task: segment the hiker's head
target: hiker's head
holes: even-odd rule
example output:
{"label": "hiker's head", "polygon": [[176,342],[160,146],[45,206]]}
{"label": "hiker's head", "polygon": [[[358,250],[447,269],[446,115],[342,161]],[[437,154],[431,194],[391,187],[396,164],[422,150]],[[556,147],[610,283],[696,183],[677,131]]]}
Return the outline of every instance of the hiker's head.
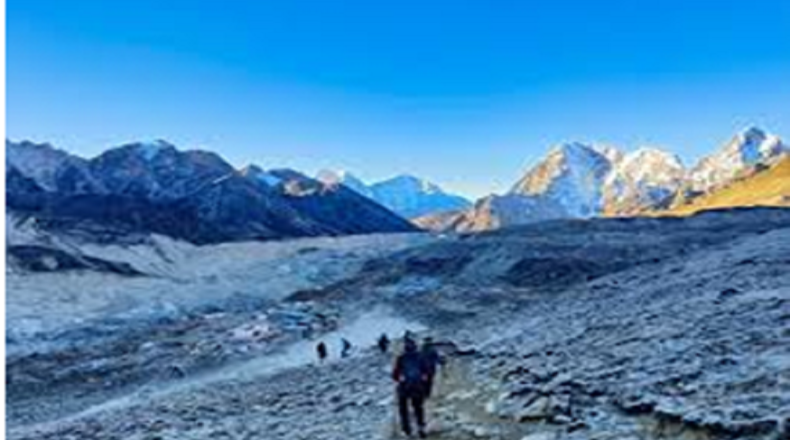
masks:
{"label": "hiker's head", "polygon": [[413,352],[417,350],[417,346],[415,342],[411,339],[407,338],[404,343],[404,350],[407,352]]}

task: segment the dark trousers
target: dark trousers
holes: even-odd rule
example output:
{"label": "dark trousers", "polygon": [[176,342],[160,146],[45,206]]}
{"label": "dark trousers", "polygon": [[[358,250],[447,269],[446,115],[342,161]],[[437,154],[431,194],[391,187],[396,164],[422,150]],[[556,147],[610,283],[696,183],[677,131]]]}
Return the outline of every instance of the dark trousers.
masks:
{"label": "dark trousers", "polygon": [[410,405],[414,412],[418,426],[421,430],[425,427],[424,412],[424,390],[422,384],[400,384],[398,387],[398,402],[401,425],[403,432],[410,436],[411,430],[409,408]]}
{"label": "dark trousers", "polygon": [[433,385],[434,377],[434,375],[429,375],[425,381],[424,386],[424,399],[427,399],[431,397]]}

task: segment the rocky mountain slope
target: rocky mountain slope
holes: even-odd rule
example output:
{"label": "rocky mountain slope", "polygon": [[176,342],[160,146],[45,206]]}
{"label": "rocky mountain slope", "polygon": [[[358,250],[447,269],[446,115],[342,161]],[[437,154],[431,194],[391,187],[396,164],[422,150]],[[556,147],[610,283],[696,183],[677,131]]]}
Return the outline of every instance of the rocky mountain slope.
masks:
{"label": "rocky mountain slope", "polygon": [[369,198],[374,198],[373,193],[368,185],[350,172],[346,171],[321,170],[317,174],[316,179],[327,184],[337,185],[341,184],[348,188],[353,190],[359,194]]}
{"label": "rocky mountain slope", "polygon": [[687,203],[696,197],[713,192],[748,173],[756,166],[769,166],[790,150],[777,136],[768,134],[756,128],[750,128],[738,134],[718,151],[704,158],[692,168],[686,168],[677,156],[654,148],[643,148],[626,154],[611,147],[574,143],[564,144],[552,149],[544,159],[528,170],[507,194],[489,196],[477,202],[473,207],[451,213],[431,214],[417,220],[418,225],[434,230],[471,231],[540,221],[550,218],[586,218],[604,216],[632,216],[665,209],[674,204]]}
{"label": "rocky mountain slope", "polygon": [[373,201],[342,185],[328,185],[320,181],[291,170],[270,170],[271,174],[280,179],[280,183],[275,187],[285,200],[298,211],[311,218],[319,219],[325,225],[332,228],[333,232],[337,234],[360,233],[371,232],[370,225],[379,225],[383,230],[400,231],[413,231],[414,227],[406,220],[395,215],[382,205]]}
{"label": "rocky mountain slope", "polygon": [[735,136],[720,149],[687,169],[676,156],[654,148],[643,148],[626,154],[610,146],[569,143],[555,147],[505,194],[486,196],[473,204],[424,180],[405,175],[369,185],[349,173],[323,171],[314,179],[289,170],[267,171],[253,165],[237,171],[216,154],[203,151],[181,151],[164,141],[131,144],[112,149],[88,161],[46,145],[7,142],[7,194],[9,208],[40,217],[44,226],[90,222],[111,226],[116,232],[141,231],[155,232],[200,243],[253,239],[414,230],[414,226],[397,217],[408,218],[417,226],[437,231],[477,231],[552,219],[642,215],[692,203],[695,198],[708,195],[751,174],[756,167],[769,167],[790,151],[779,137],[751,127]]}
{"label": "rocky mountain slope", "polygon": [[[101,181],[92,175],[88,161],[46,144],[37,144],[26,141],[18,143],[6,142],[6,172],[10,170],[29,179],[42,190],[67,194],[105,193],[106,189]],[[13,185],[10,190],[14,189]]]}
{"label": "rocky mountain slope", "polygon": [[563,206],[548,199],[532,196],[525,196],[517,194],[507,194],[502,196],[494,195],[479,199],[469,211],[452,211],[445,213],[422,216],[413,220],[415,224],[427,230],[436,231],[445,231],[466,232],[490,230],[505,227],[567,217],[567,212]]}
{"label": "rocky mountain slope", "polygon": [[469,207],[471,202],[460,196],[446,193],[437,185],[409,175],[401,175],[374,184],[370,186],[374,199],[385,206],[389,207],[406,218],[415,218],[430,213],[445,212]]}
{"label": "rocky mountain slope", "polygon": [[437,185],[410,175],[401,175],[368,185],[353,175],[347,172],[335,172],[326,170],[319,173],[317,178],[324,182],[334,184],[341,184],[385,206],[405,218],[412,219],[427,215],[444,213],[469,207],[471,203],[466,199],[460,196],[447,193]]}
{"label": "rocky mountain slope", "polygon": [[707,210],[724,208],[732,206],[790,206],[790,156],[786,155],[772,164],[750,170],[746,175],[741,175],[724,186],[711,191],[683,203],[679,203],[665,211],[658,211],[659,215],[686,215]]}
{"label": "rocky mountain slope", "polygon": [[571,143],[559,146],[550,151],[546,158],[524,175],[510,190],[510,194],[528,196],[544,199],[560,206],[568,217],[587,218],[595,215],[603,209],[602,202],[603,195],[601,189],[614,164],[602,153],[592,147],[577,143]]}
{"label": "rocky mountain slope", "polygon": [[380,232],[403,232],[416,230],[410,223],[372,201],[343,189],[329,188],[317,181],[298,174],[300,182],[310,181],[314,191],[296,192],[286,189],[294,184],[254,167],[238,171],[216,154],[204,151],[180,151],[162,140],[150,143],[135,143],[111,149],[90,160],[79,158],[45,145],[7,142],[7,209],[36,219],[39,228],[67,228],[100,231],[104,237],[128,235],[132,233],[157,233],[202,244],[231,241]]}
{"label": "rocky mountain slope", "polygon": [[[127,264],[145,275],[132,276],[94,271],[37,273],[21,268],[9,274],[8,433],[10,439],[171,438],[377,439],[395,438],[393,390],[389,372],[391,359],[372,350],[373,337],[383,331],[397,337],[407,328],[440,340],[449,364],[439,374],[437,394],[428,404],[429,439],[575,440],[637,438],[647,440],[673,438],[778,440],[790,435],[790,266],[790,211],[785,209],[744,209],[708,212],[691,217],[560,220],[463,236],[396,235],[308,239],[295,242],[235,243],[198,247],[165,239],[133,246],[99,245],[21,228],[13,230],[15,243],[62,242],[62,250]],[[323,366],[312,361],[315,342],[329,340],[333,357]],[[339,359],[336,342],[342,334],[358,346],[350,359]]]}
{"label": "rocky mountain slope", "polygon": [[628,215],[661,206],[674,196],[686,181],[688,173],[677,156],[656,149],[646,148],[624,155],[622,159],[615,163],[614,168],[607,178],[602,191],[604,195],[602,214],[607,215]]}
{"label": "rocky mountain slope", "polygon": [[705,192],[718,186],[726,185],[742,172],[755,165],[770,162],[780,155],[789,151],[790,147],[784,144],[778,136],[769,134],[757,128],[752,127],[741,132],[731,140],[720,150],[713,154],[702,159],[695,167],[690,170],[690,176],[693,190]]}

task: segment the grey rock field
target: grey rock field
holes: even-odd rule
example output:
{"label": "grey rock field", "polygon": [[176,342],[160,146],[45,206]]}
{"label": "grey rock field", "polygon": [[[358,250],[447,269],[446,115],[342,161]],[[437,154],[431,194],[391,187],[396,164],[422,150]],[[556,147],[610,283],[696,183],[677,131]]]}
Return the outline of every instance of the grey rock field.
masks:
{"label": "grey rock field", "polygon": [[[790,210],[743,209],[709,212],[689,218],[557,220],[481,233],[456,235],[398,234],[196,246],[153,235],[132,244],[96,243],[81,237],[46,234],[20,223],[8,235],[11,245],[36,246],[64,253],[88,266],[51,266],[42,272],[12,258],[8,273],[7,436],[14,439],[397,439],[390,357],[372,348],[381,331],[397,339],[406,329],[435,337],[448,361],[438,375],[436,394],[428,401],[428,438],[529,440],[594,439],[735,439],[776,440],[790,438]],[[320,340],[328,341],[331,359],[321,365],[315,360],[314,345]],[[348,338],[355,346],[349,358],[338,357],[339,338]],[[106,272],[97,261],[126,266],[135,273]]]}

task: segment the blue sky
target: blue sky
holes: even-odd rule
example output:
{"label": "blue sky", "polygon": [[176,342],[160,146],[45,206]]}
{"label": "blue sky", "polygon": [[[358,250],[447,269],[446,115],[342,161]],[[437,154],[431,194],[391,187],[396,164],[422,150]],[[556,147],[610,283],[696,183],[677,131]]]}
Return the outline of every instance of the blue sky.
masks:
{"label": "blue sky", "polygon": [[736,131],[752,123],[790,138],[790,2],[785,0],[735,1],[625,0],[481,1],[363,1],[7,0],[7,137],[45,141],[88,157],[121,142],[164,138],[180,146],[214,149],[238,166],[253,161],[264,167],[293,167],[310,173],[324,167],[347,169],[370,181],[405,172],[428,178],[451,190],[474,196],[504,190],[555,143],[572,140],[606,142],[629,150],[645,144],[668,148],[690,162],[726,141]]}

